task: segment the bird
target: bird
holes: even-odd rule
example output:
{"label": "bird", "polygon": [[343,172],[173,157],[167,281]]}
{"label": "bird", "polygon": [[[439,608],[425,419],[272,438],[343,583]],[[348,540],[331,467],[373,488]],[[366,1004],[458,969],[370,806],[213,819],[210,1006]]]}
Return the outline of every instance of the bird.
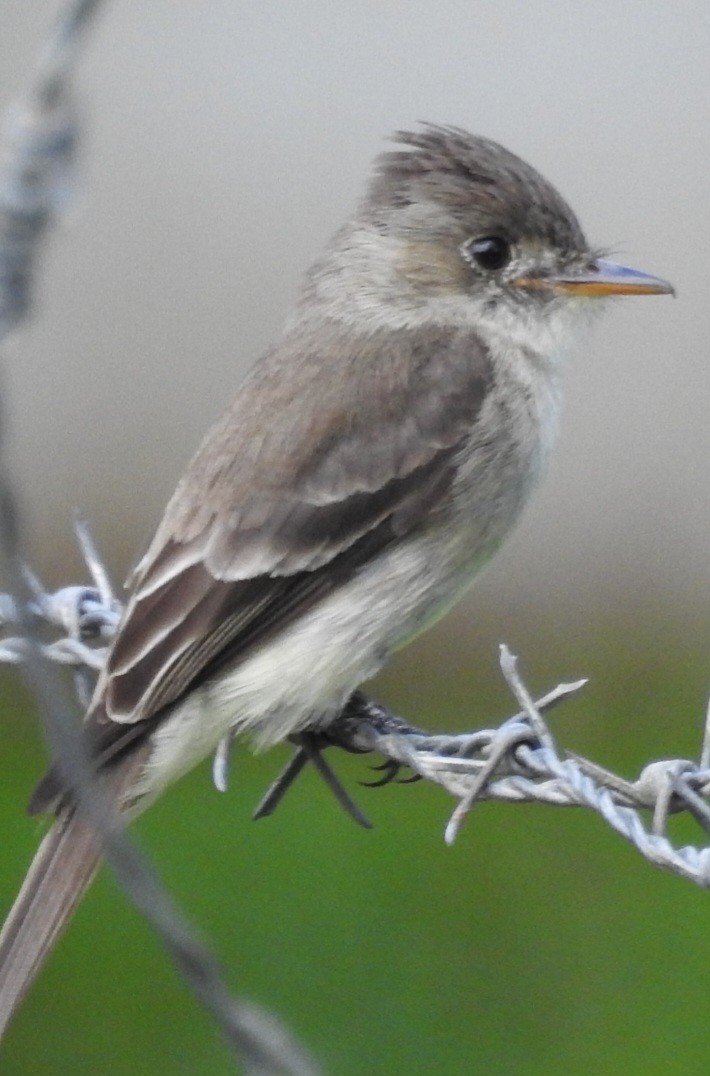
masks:
{"label": "bird", "polygon": [[[670,283],[608,260],[590,246],[567,201],[535,169],[497,143],[452,126],[422,124],[392,136],[394,146],[378,156],[363,198],[308,271],[281,334],[248,373],[230,407],[209,431],[175,490],[150,545],[128,581],[124,612],[84,719],[83,737],[114,809],[130,821],[231,734],[246,736],[258,749],[327,729],[363,682],[374,676],[391,655],[447,611],[500,546],[544,471],[557,428],[561,371],[578,330],[607,296],[673,293]],[[98,867],[100,848],[55,766],[38,784],[28,809],[54,816],[0,933],[0,1029],[6,1026]]]}

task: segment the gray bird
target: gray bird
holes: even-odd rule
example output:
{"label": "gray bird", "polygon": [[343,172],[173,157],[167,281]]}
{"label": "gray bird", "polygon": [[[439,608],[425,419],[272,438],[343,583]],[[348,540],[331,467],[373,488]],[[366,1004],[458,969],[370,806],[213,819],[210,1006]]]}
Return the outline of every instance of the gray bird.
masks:
{"label": "gray bird", "polygon": [[[395,135],[400,148],[379,157],[365,198],[307,274],[300,296],[277,343],[256,363],[227,412],[210,431],[179,484],[149,548],[130,580],[126,610],[86,717],[85,736],[117,809],[132,818],[232,732],[246,733],[261,749],[299,733],[326,728],[359,685],[376,673],[391,654],[450,608],[503,541],[544,469],[557,424],[561,359],[597,296],[671,293],[665,281],[601,260],[590,248],[572,211],[552,186],[528,165],[499,145],[455,128],[428,125]],[[35,790],[30,810],[55,812],[56,820],[40,846],[0,937],[0,1028],[4,1027],[97,868],[99,849],[52,770]]]}

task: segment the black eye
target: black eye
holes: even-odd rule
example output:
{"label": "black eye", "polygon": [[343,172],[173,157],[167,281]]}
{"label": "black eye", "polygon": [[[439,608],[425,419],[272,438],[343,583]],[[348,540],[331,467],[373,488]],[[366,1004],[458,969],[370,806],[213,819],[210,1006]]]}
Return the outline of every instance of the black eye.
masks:
{"label": "black eye", "polygon": [[465,246],[467,258],[482,268],[488,271],[494,271],[502,269],[510,261],[511,251],[509,243],[503,238],[499,236],[485,236],[471,241]]}

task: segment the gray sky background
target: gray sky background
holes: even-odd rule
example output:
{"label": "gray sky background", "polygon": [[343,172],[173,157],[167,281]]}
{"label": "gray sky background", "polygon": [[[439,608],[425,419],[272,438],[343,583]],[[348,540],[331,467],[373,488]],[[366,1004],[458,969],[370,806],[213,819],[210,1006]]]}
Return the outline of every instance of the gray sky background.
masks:
{"label": "gray sky background", "polygon": [[[708,577],[710,402],[708,267],[710,260],[710,7],[701,0],[595,0],[584,4],[558,0],[444,0],[438,3],[337,0],[236,2],[232,0],[109,1],[79,70],[85,134],[78,193],[44,260],[35,322],[11,346],[2,377],[10,402],[8,444],[21,485],[38,561],[57,583],[77,576],[70,553],[70,512],[76,505],[87,514],[119,575],[143,546],[185,461],[252,361],[277,332],[303,270],[352,205],[386,133],[421,119],[457,124],[499,140],[540,168],[574,205],[592,242],[676,284],[679,298],[616,301],[600,319],[568,370],[562,432],[549,477],[517,532],[454,625],[477,609],[560,608],[571,625],[584,605],[610,601],[672,603],[703,619]],[[58,4],[47,0],[3,0],[0,18],[0,102],[9,103]]]}

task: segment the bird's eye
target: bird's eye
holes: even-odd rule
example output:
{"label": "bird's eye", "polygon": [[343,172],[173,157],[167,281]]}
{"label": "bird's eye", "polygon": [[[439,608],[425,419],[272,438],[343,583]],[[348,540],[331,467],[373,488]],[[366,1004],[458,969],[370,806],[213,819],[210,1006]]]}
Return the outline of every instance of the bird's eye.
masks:
{"label": "bird's eye", "polygon": [[507,240],[499,236],[490,235],[472,240],[465,244],[464,253],[469,261],[488,271],[500,270],[507,265],[511,257],[511,248]]}

